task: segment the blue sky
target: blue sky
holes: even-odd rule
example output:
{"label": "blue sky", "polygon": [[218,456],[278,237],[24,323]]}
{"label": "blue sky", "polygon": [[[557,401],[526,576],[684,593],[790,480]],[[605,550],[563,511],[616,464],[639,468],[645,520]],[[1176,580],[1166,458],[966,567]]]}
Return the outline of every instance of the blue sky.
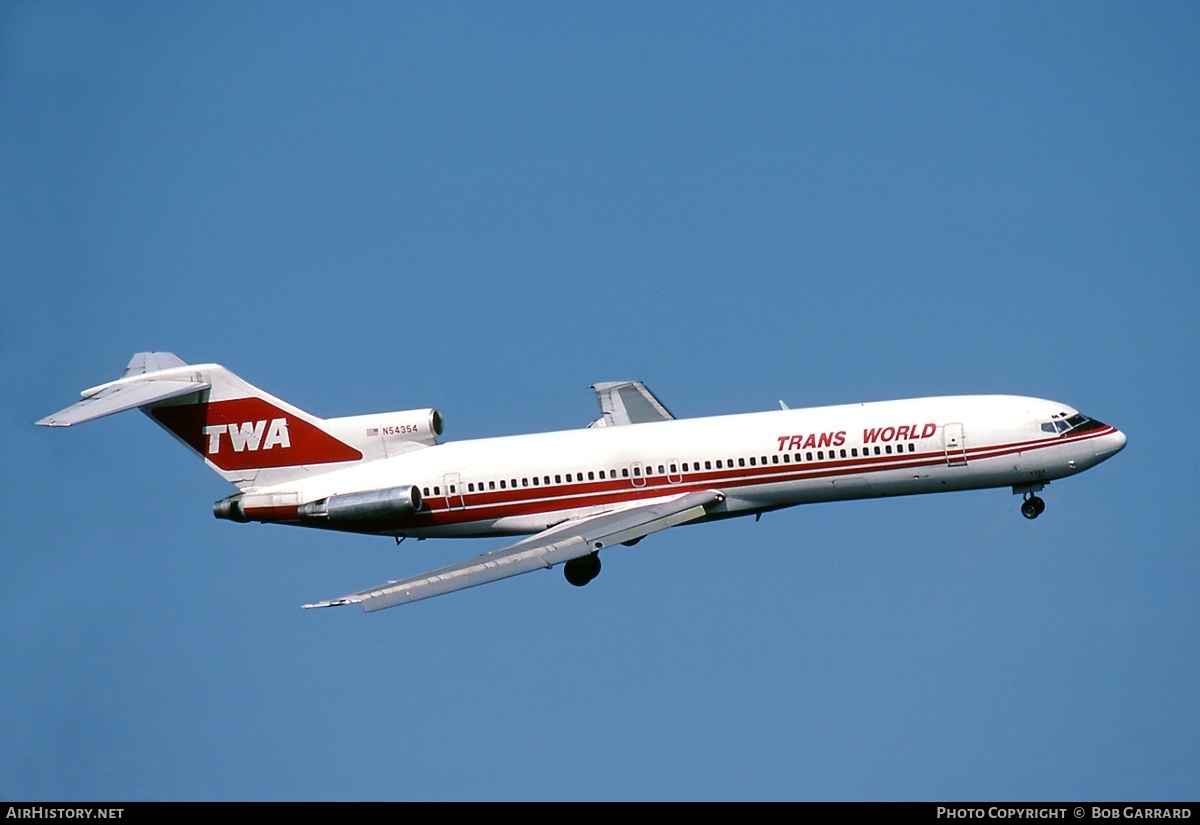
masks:
{"label": "blue sky", "polygon": [[[1190,3],[808,3],[206,4],[13,2],[0,5],[0,340],[9,459],[0,475],[8,513],[0,579],[0,799],[1195,799],[1200,788],[1200,711],[1194,445],[1179,434],[1197,407],[1196,271],[1200,262],[1200,9]],[[31,425],[119,371],[141,349],[217,363],[321,417],[437,406],[451,439],[579,427],[594,417],[593,381],[641,378],[681,417],[950,393],[1016,393],[1058,399],[1125,430],[1130,446],[1112,462],[1046,490],[1047,514],[1027,523],[1007,490],[811,507],[664,533],[610,555],[599,580],[575,590],[554,570],[382,613],[298,610],[298,605],[477,554],[498,542],[405,542],[215,521],[208,507],[229,489],[144,417],[131,413],[60,432]]]}

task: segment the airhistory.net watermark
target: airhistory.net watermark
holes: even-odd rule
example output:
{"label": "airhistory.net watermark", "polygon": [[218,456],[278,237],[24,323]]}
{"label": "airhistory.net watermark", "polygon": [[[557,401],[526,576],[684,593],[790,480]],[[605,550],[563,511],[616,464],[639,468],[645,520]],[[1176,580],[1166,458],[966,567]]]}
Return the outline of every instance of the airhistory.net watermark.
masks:
{"label": "airhistory.net watermark", "polygon": [[95,819],[99,820],[110,819],[121,819],[124,812],[124,808],[74,807],[22,806],[7,806],[6,819]]}

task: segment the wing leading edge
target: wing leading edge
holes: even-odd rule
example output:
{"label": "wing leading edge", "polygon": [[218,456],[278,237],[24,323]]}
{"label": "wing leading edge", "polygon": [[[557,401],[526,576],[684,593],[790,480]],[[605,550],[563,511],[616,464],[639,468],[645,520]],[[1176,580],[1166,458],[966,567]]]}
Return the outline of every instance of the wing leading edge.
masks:
{"label": "wing leading edge", "polygon": [[701,518],[707,513],[707,507],[722,500],[725,496],[717,491],[702,491],[624,508],[581,519],[570,520],[507,547],[421,575],[391,582],[339,598],[303,605],[304,608],[318,608],[360,603],[364,611],[369,612],[408,603],[491,582],[583,557],[614,544],[631,541],[660,530]]}

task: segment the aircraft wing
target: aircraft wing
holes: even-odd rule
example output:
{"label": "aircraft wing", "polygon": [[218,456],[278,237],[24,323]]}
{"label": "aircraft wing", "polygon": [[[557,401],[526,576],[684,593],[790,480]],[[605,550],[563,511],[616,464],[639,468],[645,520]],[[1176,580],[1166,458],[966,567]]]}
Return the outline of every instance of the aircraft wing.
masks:
{"label": "aircraft wing", "polygon": [[657,421],[674,420],[675,416],[665,407],[641,381],[625,381],[623,382],[602,382],[590,386],[596,394],[601,414],[600,418],[589,424],[589,428],[645,423]]}
{"label": "aircraft wing", "polygon": [[701,491],[609,511],[595,516],[567,521],[507,547],[492,551],[481,556],[413,577],[395,581],[335,599],[303,605],[305,609],[360,603],[364,611],[369,612],[408,603],[502,579],[580,558],[610,545],[635,540],[651,533],[703,517],[708,506],[722,500],[724,496],[716,491]]}

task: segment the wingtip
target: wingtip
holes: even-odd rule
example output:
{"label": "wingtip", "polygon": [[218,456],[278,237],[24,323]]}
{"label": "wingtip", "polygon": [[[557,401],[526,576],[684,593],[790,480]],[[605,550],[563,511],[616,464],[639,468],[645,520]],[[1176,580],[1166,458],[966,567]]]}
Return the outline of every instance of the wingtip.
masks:
{"label": "wingtip", "polygon": [[325,608],[355,603],[356,600],[346,598],[342,598],[301,605],[301,609],[310,609]]}

